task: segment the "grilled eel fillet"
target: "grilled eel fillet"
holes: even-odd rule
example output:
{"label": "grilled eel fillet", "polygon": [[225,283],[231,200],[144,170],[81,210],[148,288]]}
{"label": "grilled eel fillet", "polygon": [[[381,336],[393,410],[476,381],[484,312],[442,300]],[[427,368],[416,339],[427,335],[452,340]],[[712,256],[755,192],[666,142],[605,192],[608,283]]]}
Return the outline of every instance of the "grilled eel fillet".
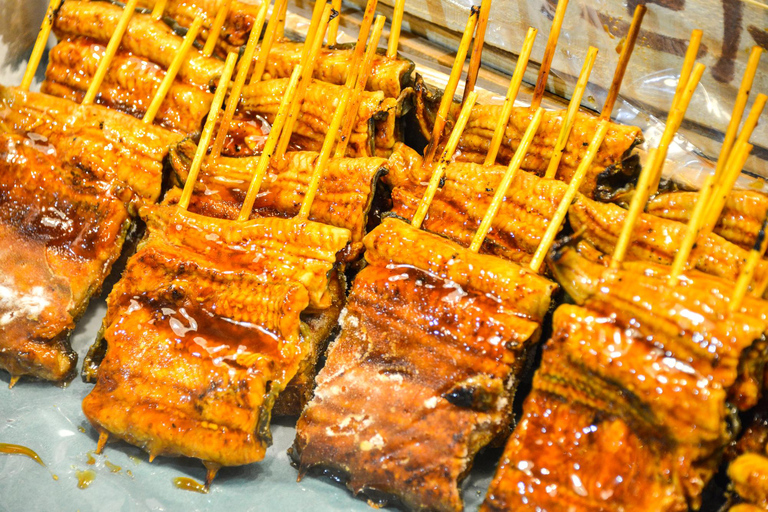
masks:
{"label": "grilled eel fillet", "polygon": [[[611,123],[604,141],[579,190],[587,196],[607,201],[614,197],[629,181],[633,181],[640,170],[634,159],[627,160],[633,147],[643,141],[641,128]],[[502,105],[475,105],[472,110],[455,155],[456,160],[480,163],[484,161],[501,112]],[[522,164],[522,169],[540,175],[545,173],[552,155],[552,149],[557,139],[565,110],[545,111],[542,121]],[[570,181],[585,153],[599,121],[594,115],[580,112],[576,118],[558,169],[557,178],[566,182]],[[507,166],[534,114],[528,107],[515,107],[512,111],[499,151],[496,162]],[[419,76],[416,83],[414,99],[416,116],[424,136],[429,139],[439,98],[434,98],[426,89]],[[459,115],[460,103],[453,103],[451,114],[454,119]]]}
{"label": "grilled eel fillet", "polygon": [[221,465],[240,465],[260,460],[270,442],[269,423],[273,401],[295,375],[309,348],[300,331],[300,312],[328,308],[332,300],[328,277],[335,265],[336,255],[350,240],[346,230],[297,219],[261,219],[238,224],[204,217],[162,204],[141,209],[149,231],[109,298],[103,331],[107,344],[106,354],[98,370],[98,383],[83,402],[83,410],[95,428],[135,444],[155,455],[182,455]]}
{"label": "grilled eel fillet", "polygon": [[[116,54],[111,63],[96,99],[97,103],[116,109],[138,118],[142,118],[165,75],[165,69],[149,60],[130,53],[121,51]],[[69,99],[79,103],[82,99],[95,74],[105,49],[103,44],[81,37],[72,37],[60,41],[49,53],[49,61],[41,92]],[[155,122],[168,129],[186,134],[200,132],[203,121],[209,110],[213,95],[194,86],[177,80],[171,87],[158,112]]]}
{"label": "grilled eel fillet", "polygon": [[[627,259],[643,260],[667,265],[671,264],[685,234],[686,224],[646,214],[641,214],[635,227],[632,240],[627,253]],[[626,210],[614,204],[599,203],[582,196],[577,199],[569,210],[569,220],[573,230],[577,232],[584,230],[583,237],[603,253],[611,254],[621,231],[626,214]],[[689,259],[695,263],[695,268],[704,272],[734,282],[737,278],[741,267],[749,252],[713,233],[699,237]],[[755,269],[755,281],[760,283],[768,277],[768,262],[760,261]]]}
{"label": "grilled eel fillet", "polygon": [[563,305],[554,314],[552,339],[546,344],[541,366],[534,377],[533,391],[524,404],[523,419],[509,442],[483,508],[487,510],[684,510],[699,507],[702,489],[715,472],[723,449],[734,434],[729,426],[732,413],[728,405],[744,354],[754,345],[765,341],[767,303],[751,299],[750,307],[759,309],[759,316],[747,311],[727,313],[728,291],[722,281],[696,272],[675,287],[668,287],[663,279],[630,270],[610,271],[566,248],[554,256],[553,273],[581,306]]}
{"label": "grilled eel fillet", "polygon": [[[123,11],[122,7],[105,2],[93,2],[81,0],[66,0],[58,11],[53,28],[54,32],[59,40],[65,40],[71,37],[85,37],[97,42],[106,44],[114,32]],[[179,36],[165,23],[153,21],[149,14],[136,13],[131,19],[121,42],[121,50],[145,59],[167,69],[181,46],[183,38]],[[215,86],[223,69],[223,62],[217,58],[205,57],[197,49],[191,49],[179,70],[178,77],[182,81],[206,91]]]}
{"label": "grilled eel fillet", "polygon": [[[335,158],[330,161],[319,184],[318,193],[312,205],[309,218],[314,221],[348,229],[351,233],[351,244],[344,252],[344,260],[349,261],[356,259],[362,250],[365,231],[378,177],[387,172],[389,165],[384,158],[370,157],[366,158]],[[227,219],[237,218],[259,157],[219,158],[214,169],[204,162],[197,182],[190,209],[206,216]],[[293,216],[299,212],[318,153],[302,151],[287,153],[283,159],[273,159],[270,163],[254,206],[252,218],[266,216]],[[178,184],[185,184],[196,146],[187,138],[170,151],[170,160]]]}
{"label": "grilled eel fillet", "polygon": [[[53,29],[59,39],[81,36],[105,43],[109,40],[115,29],[122,12],[121,7],[104,2],[90,2],[82,0],[68,0],[60,7]],[[181,44],[181,40],[168,25],[152,21],[149,15],[136,13],[132,18],[121,44],[123,50],[147,59],[167,69]],[[374,61],[372,72],[366,88],[371,91],[382,90],[387,97],[399,98],[404,85],[409,83],[414,64],[402,58],[390,59],[380,54]],[[203,57],[200,52],[192,50],[179,72],[179,77],[186,82],[204,89],[214,87],[223,69],[223,63],[220,59]],[[325,48],[319,53],[315,66],[314,77],[320,80],[337,84],[345,84],[352,48]],[[264,79],[273,78],[288,78],[300,59],[303,43],[276,42],[271,49]]]}
{"label": "grilled eel fillet", "polygon": [[740,439],[726,455],[732,457],[728,470],[728,475],[732,482],[732,487],[739,499],[760,506],[752,510],[768,510],[768,406],[764,400],[759,406],[759,410]]}
{"label": "grilled eel fillet", "polygon": [[126,205],[116,197],[113,188],[76,168],[64,165],[56,158],[56,150],[35,133],[24,136],[3,131],[0,135],[0,278],[0,367],[15,376],[28,375],[52,381],[66,381],[73,377],[77,355],[71,348],[68,339],[75,321],[84,311],[91,296],[97,294],[119,253],[129,224]]}
{"label": "grilled eel fillet", "polygon": [[[258,10],[258,4],[235,0],[230,3],[226,18],[216,45],[218,55],[223,56],[232,51],[236,51],[246,43],[256,18]],[[208,37],[210,28],[217,13],[224,5],[224,0],[168,0],[163,13],[165,18],[169,18],[177,24],[188,29],[196,17],[203,19],[202,28],[198,37],[199,44],[204,44]],[[139,5],[149,9],[153,9],[158,0],[140,0]]]}
{"label": "grilled eel fillet", "polygon": [[[744,249],[749,250],[755,245],[758,234],[768,211],[768,196],[761,192],[745,190],[735,190],[729,195],[720,217],[714,229],[715,233]],[[689,221],[698,196],[698,192],[682,191],[676,191],[657,195],[649,201],[646,211],[651,214],[661,217],[685,223]]]}
{"label": "grilled eel fillet", "polygon": [[159,127],[147,125],[132,117],[97,105],[81,106],[70,101],[40,93],[26,92],[19,89],[0,86],[0,122],[9,130],[19,134],[34,133],[47,139],[47,143],[55,149],[57,156],[64,165],[87,170],[98,180],[110,183],[118,182],[124,185],[125,193],[120,197],[128,202],[133,194],[138,201],[155,202],[159,199],[162,183],[162,165],[170,146],[180,141],[182,137]]}
{"label": "grilled eel fillet", "polygon": [[363,493],[373,500],[393,499],[409,509],[461,510],[458,482],[466,475],[478,450],[507,431],[516,379],[527,348],[539,337],[540,326],[556,284],[495,257],[474,254],[438,236],[415,229],[391,216],[365,238],[367,266],[356,277],[341,324],[341,336],[331,344],[324,369],[318,374],[316,394],[299,419],[296,438],[291,454],[301,474],[317,469],[345,481],[354,494]]}
{"label": "grilled eel fillet", "polygon": [[[522,264],[528,263],[536,249],[567,188],[567,184],[559,180],[545,179],[524,171],[517,173],[510,186],[481,249],[485,253],[489,253]],[[454,162],[446,168],[443,185],[436,193],[422,226],[426,230],[442,235],[466,247],[470,245],[475,234],[507,169],[498,165],[485,167],[480,164]],[[413,217],[429,181],[431,170],[422,166],[421,157],[410,155],[414,151],[398,143],[390,160],[390,173],[384,178],[393,188],[392,193],[393,213],[408,220]]]}
{"label": "grilled eel fillet", "polygon": [[[405,93],[398,98],[386,97],[382,91],[367,91],[362,94],[361,102],[350,139],[348,150],[350,156],[360,157],[378,155],[389,156],[399,136],[397,120],[401,117],[404,103],[410,92]],[[302,149],[319,151],[327,132],[341,95],[342,86],[314,80],[308,86],[291,139],[293,145]],[[256,114],[273,122],[288,83],[288,79],[280,79],[261,81],[243,88],[241,110],[245,113]]]}

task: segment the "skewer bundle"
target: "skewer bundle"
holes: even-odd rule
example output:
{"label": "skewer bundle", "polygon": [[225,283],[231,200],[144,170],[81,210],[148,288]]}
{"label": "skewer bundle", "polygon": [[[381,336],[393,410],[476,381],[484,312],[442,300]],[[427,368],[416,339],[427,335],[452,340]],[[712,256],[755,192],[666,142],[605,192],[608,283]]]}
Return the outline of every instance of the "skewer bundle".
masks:
{"label": "skewer bundle", "polygon": [[[318,466],[346,476],[351,490],[393,495],[408,507],[461,508],[458,485],[481,446],[506,438],[514,391],[527,355],[538,340],[556,283],[541,275],[548,254],[553,274],[580,305],[559,308],[521,428],[507,447],[508,462],[500,468],[485,506],[492,511],[517,487],[533,431],[565,424],[566,439],[583,420],[598,433],[588,452],[568,454],[598,469],[606,439],[620,439],[643,468],[632,480],[645,495],[616,493],[609,503],[695,505],[728,437],[722,434],[726,399],[746,410],[758,400],[763,375],[741,362],[759,350],[753,341],[768,329],[768,310],[758,298],[768,284],[764,237],[757,236],[748,253],[712,235],[736,194],[730,193],[751,149],[749,139],[767,99],[759,94],[739,135],[738,128],[760,54],[753,52],[715,172],[687,210],[688,226],[669,222],[668,267],[624,261],[627,255],[642,255],[638,232],[661,220],[641,212],[658,187],[666,154],[704,69],[694,63],[701,32],[693,34],[664,135],[641,175],[629,210],[601,203],[595,170],[618,162],[641,137],[638,130],[609,122],[644,11],[639,6],[600,117],[577,112],[597,53],[589,50],[567,110],[556,114],[539,108],[567,2],[559,2],[531,107],[513,107],[537,32],[530,29],[502,107],[477,106],[475,89],[490,1],[472,11],[423,158],[395,142],[369,149],[359,127],[402,100],[404,61],[396,58],[403,2],[397,2],[386,56],[376,55],[385,20],[375,16],[376,0],[369,1],[355,48],[336,49],[339,24],[326,2],[317,2],[305,44],[282,41],[285,1],[276,1],[268,23],[268,2],[253,11],[241,58],[231,51],[223,63],[218,59],[239,1],[224,2],[214,16],[195,18],[185,39],[158,28],[160,18],[179,16],[180,3],[157,2],[146,19],[136,17],[134,0],[113,16],[114,28],[74,111],[94,124],[102,119],[125,122],[126,116],[90,105],[98,100],[110,105],[110,70],[124,49],[140,51],[135,35],[156,30],[178,50],[165,58],[141,114],[154,174],[136,174],[137,164],[112,178],[116,197],[125,186],[131,198],[99,198],[112,237],[104,273],[119,253],[125,228],[138,207],[149,231],[109,297],[103,337],[90,352],[86,371],[98,384],[84,402],[84,412],[100,433],[99,451],[111,434],[145,448],[151,455],[187,455],[205,461],[208,486],[221,465],[239,465],[262,459],[269,441],[269,415],[300,411],[311,395],[324,340],[339,323],[343,332],[330,351],[313,402],[304,410],[292,454],[303,473]],[[651,389],[635,386],[601,357],[607,349],[590,332],[621,337],[634,355],[659,356],[628,329],[636,324],[680,362],[695,353],[694,371],[709,381],[706,398],[685,395],[690,417],[677,417],[677,401],[651,400]],[[651,305],[678,302],[717,324],[671,340],[649,317]],[[392,217],[364,236],[375,185],[381,169],[390,171],[395,213],[410,223]],[[190,97],[196,113],[186,133],[201,132],[197,144],[150,125],[170,111],[164,104],[169,93],[180,107]],[[532,489],[521,496],[542,503],[571,504],[598,493],[584,477],[567,491],[559,473],[552,481],[564,495]],[[248,123],[243,111],[262,113],[271,123],[270,130],[248,132],[261,140],[245,153],[231,150],[233,134]],[[19,129],[41,130],[24,117],[25,102],[51,100],[17,91],[2,91],[14,100],[8,116]],[[609,268],[591,245],[552,247],[567,217],[583,241],[613,254]],[[159,166],[170,145],[178,184],[159,206]],[[656,427],[684,461],[677,466],[643,444]],[[59,11],[58,30],[89,30],[72,10],[93,7],[69,0]],[[345,314],[344,263],[355,263],[365,246],[367,267],[355,278]],[[621,284],[636,280],[646,302],[622,315],[617,305],[629,299]],[[318,115],[324,126],[307,130],[309,110],[319,105],[314,94],[334,97]],[[462,102],[452,102],[473,35],[474,39]],[[711,342],[723,368],[689,343],[696,335]],[[649,406],[625,403],[611,385],[624,386]],[[68,139],[49,124],[45,136],[59,149]],[[64,188],[71,160],[83,151],[61,151]],[[589,342],[598,359],[590,359],[567,339]],[[664,319],[684,330],[683,317],[667,307]],[[545,134],[556,142],[545,153],[532,155]],[[388,465],[402,450],[413,460],[406,467]],[[605,229],[606,219],[625,219],[622,233]],[[706,267],[713,254],[738,266]],[[163,374],[177,384],[171,394],[157,378]],[[103,178],[111,175],[93,161],[88,169]],[[690,390],[677,374],[668,373],[682,392]],[[191,46],[201,33],[206,43],[200,53]],[[552,420],[542,420],[546,406],[558,412]],[[455,162],[457,151],[479,163]],[[594,410],[611,418],[595,424]],[[553,394],[569,405],[550,406]],[[688,264],[720,277],[689,271]],[[585,366],[597,377],[584,381]],[[595,327],[592,317],[611,319]],[[199,369],[214,380],[195,378]],[[29,87],[34,68],[21,83]],[[657,477],[673,472],[672,483]],[[99,287],[104,276],[87,282]],[[3,223],[3,236],[15,240]]]}

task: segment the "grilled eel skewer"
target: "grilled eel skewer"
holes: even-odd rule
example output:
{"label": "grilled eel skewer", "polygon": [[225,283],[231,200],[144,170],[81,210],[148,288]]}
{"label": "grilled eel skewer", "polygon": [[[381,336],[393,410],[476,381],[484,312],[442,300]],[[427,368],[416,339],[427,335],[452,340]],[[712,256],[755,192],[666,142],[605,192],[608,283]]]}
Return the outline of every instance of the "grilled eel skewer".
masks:
{"label": "grilled eel skewer", "polygon": [[[368,222],[368,218],[379,177],[388,172],[390,165],[384,158],[371,157],[367,158],[335,158],[330,160],[320,182],[317,195],[310,210],[309,219],[315,221],[350,230],[351,242],[342,255],[343,260],[349,262],[358,259],[363,249],[363,239]],[[242,206],[258,157],[218,158],[214,168],[204,163],[197,181],[189,210],[207,216],[225,219],[236,219]],[[280,160],[275,159],[271,161],[254,206],[252,218],[267,216],[293,216],[297,214],[305,195],[317,156],[313,151],[290,151]],[[196,147],[191,141],[186,140],[171,149],[170,160],[178,185],[186,183],[188,172]]]}
{"label": "grilled eel skewer", "polygon": [[745,391],[745,375],[751,371],[743,362],[752,351],[758,348],[765,363],[765,334],[768,324],[768,303],[748,297],[740,312],[728,313],[727,303],[733,284],[694,271],[675,287],[666,286],[666,275],[647,275],[639,271],[645,264],[627,270],[609,271],[566,246],[554,253],[553,273],[579,305],[562,305],[554,314],[552,339],[545,345],[542,363],[534,378],[533,390],[525,402],[522,419],[509,442],[482,509],[487,510],[683,510],[700,505],[701,491],[718,467],[722,450],[733,437],[731,402]]}
{"label": "grilled eel skewer", "polygon": [[13,88],[0,88],[0,168],[0,196],[3,204],[0,231],[5,242],[0,261],[3,267],[2,278],[0,366],[14,377],[29,375],[52,381],[68,381],[74,374],[75,354],[69,346],[68,335],[92,296],[98,293],[121,249],[136,205],[156,199],[160,192],[162,163],[168,146],[179,140],[164,130],[148,126],[134,119],[98,106],[85,107],[38,93],[29,93]]}
{"label": "grilled eel skewer", "polygon": [[[624,186],[635,178],[640,169],[636,158],[629,158],[632,149],[644,140],[640,128],[612,123],[597,155],[580,188],[581,192],[589,197],[610,201]],[[455,157],[457,161],[482,163],[489,149],[494,130],[499,122],[502,105],[475,105],[460,139]],[[541,124],[522,165],[522,169],[542,176],[546,171],[565,115],[564,111],[545,111]],[[557,178],[569,183],[584,155],[599,120],[593,115],[578,113],[558,168]],[[534,114],[528,107],[515,107],[512,111],[497,157],[497,163],[508,164]],[[417,80],[415,98],[416,116],[425,137],[429,138],[439,98],[432,97],[421,80]],[[450,110],[455,119],[461,106],[455,103]]]}
{"label": "grilled eel skewer", "polygon": [[261,460],[270,441],[269,422],[274,402],[311,354],[300,315],[303,311],[318,312],[333,306],[334,298],[330,279],[338,254],[349,241],[349,231],[300,219],[259,219],[241,223],[208,218],[169,205],[147,206],[140,211],[149,229],[136,254],[130,258],[123,276],[108,296],[108,311],[101,331],[107,348],[97,372],[97,384],[83,402],[84,413],[98,431],[119,437],[156,455],[180,455],[199,458],[210,465],[239,465]]}
{"label": "grilled eel skewer", "polygon": [[[55,34],[61,40],[71,37],[87,37],[104,44],[112,35],[122,12],[122,8],[103,2],[91,2],[79,0],[66,0],[59,10],[54,27]],[[181,39],[173,34],[172,30],[164,24],[153,22],[148,15],[135,14],[121,43],[124,50],[167,68],[180,45]],[[368,91],[383,91],[386,97],[398,98],[410,82],[414,64],[404,59],[376,55],[367,85]],[[313,77],[321,81],[344,85],[349,71],[352,48],[323,48],[317,57]],[[204,87],[214,86],[221,72],[224,63],[218,59],[204,57],[198,52],[191,51],[189,60],[180,68],[179,77],[192,84]],[[294,68],[300,61],[303,43],[275,42],[269,53],[264,80],[271,78],[289,78]]]}
{"label": "grilled eel skewer", "polygon": [[[768,212],[768,195],[761,192],[746,190],[734,190],[729,195],[719,219],[714,228],[714,232],[731,242],[746,250],[750,250],[755,244],[763,222]],[[698,197],[698,192],[684,191],[674,191],[660,194],[651,199],[647,206],[646,211],[651,214],[668,219],[688,223]]]}
{"label": "grilled eel skewer", "polygon": [[539,339],[541,323],[557,285],[542,277],[496,257],[475,254],[441,237],[416,229],[396,218],[385,218],[380,226],[365,237],[367,266],[356,277],[341,321],[342,335],[330,346],[326,365],[318,375],[315,395],[298,421],[296,439],[291,454],[301,474],[317,470],[346,481],[348,488],[375,501],[393,499],[410,509],[461,510],[458,482],[467,474],[477,451],[495,439],[506,436],[517,378],[529,347]]}

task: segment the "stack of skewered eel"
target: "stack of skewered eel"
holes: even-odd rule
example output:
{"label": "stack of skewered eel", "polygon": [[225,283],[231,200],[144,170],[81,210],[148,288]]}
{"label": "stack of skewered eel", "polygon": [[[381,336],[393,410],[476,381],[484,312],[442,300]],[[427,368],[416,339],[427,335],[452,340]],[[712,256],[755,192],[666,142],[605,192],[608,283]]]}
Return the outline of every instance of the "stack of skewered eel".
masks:
{"label": "stack of skewered eel", "polygon": [[[376,0],[369,0],[355,45],[336,45],[340,14],[323,0],[316,1],[304,44],[282,37],[286,0],[265,3],[131,0],[124,6],[103,1],[53,0],[39,39],[57,35],[40,93],[28,92],[43,46],[37,44],[22,86],[0,89],[0,179],[2,254],[0,366],[11,374],[67,383],[77,370],[67,336],[123,252],[133,252],[107,300],[107,315],[82,367],[82,377],[95,385],[83,402],[83,413],[99,433],[99,451],[111,436],[141,447],[151,455],[198,457],[207,467],[207,487],[220,467],[259,462],[269,446],[271,415],[299,416],[291,456],[300,474],[325,473],[376,504],[392,503],[413,510],[462,510],[460,484],[486,446],[507,446],[483,506],[485,510],[682,510],[701,506],[701,495],[739,434],[737,414],[762,407],[768,344],[768,263],[764,262],[767,197],[760,192],[732,190],[751,149],[749,139],[768,98],[759,94],[738,131],[761,52],[753,51],[715,171],[699,191],[657,191],[668,149],[704,69],[695,63],[701,33],[694,30],[662,138],[641,170],[634,148],[644,142],[640,129],[609,121],[646,8],[638,7],[601,114],[578,111],[598,51],[590,48],[567,110],[546,112],[540,106],[567,1],[559,2],[530,106],[514,106],[537,33],[529,29],[503,106],[479,105],[474,91],[491,1],[471,10],[445,92],[434,95],[397,51],[403,1],[397,2],[387,52],[377,51],[385,20],[375,16]],[[737,446],[729,471],[738,499],[766,507],[768,464],[758,421]],[[538,341],[551,331],[516,428],[512,407],[518,386],[535,363]],[[420,130],[429,144],[413,149],[402,142],[405,130]],[[463,99],[453,98],[474,38]],[[558,306],[562,289],[571,301]]]}

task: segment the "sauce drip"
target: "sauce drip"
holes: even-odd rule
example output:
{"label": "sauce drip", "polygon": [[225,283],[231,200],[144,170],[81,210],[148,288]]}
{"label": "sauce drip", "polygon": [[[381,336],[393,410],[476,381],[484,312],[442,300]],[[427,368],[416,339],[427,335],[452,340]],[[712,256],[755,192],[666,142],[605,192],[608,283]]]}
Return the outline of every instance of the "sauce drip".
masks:
{"label": "sauce drip", "polygon": [[122,468],[121,467],[110,462],[109,461],[105,461],[105,466],[111,471],[109,472],[115,473],[120,472]]}
{"label": "sauce drip", "polygon": [[34,460],[39,464],[44,467],[46,467],[44,463],[37,453],[30,449],[24,446],[12,444],[4,443],[0,443],[0,453],[7,454],[14,454],[23,455],[28,457]]}
{"label": "sauce drip", "polygon": [[94,465],[96,461],[91,452],[88,452],[87,455],[87,464],[90,465]]}
{"label": "sauce drip", "polygon": [[208,490],[205,485],[198,482],[190,478],[184,477],[177,477],[173,479],[173,484],[176,488],[184,490],[207,494]]}
{"label": "sauce drip", "polygon": [[90,470],[85,470],[81,471],[76,471],[76,476],[78,480],[78,488],[82,489],[86,489],[92,484],[95,479],[96,475],[94,471]]}

